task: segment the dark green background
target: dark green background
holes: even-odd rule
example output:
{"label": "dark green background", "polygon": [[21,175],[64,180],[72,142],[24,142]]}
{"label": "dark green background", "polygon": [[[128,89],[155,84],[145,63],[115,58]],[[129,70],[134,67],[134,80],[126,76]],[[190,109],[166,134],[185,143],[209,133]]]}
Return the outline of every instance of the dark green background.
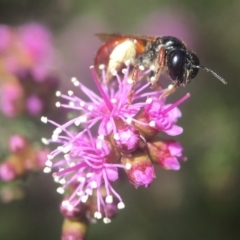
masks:
{"label": "dark green background", "polygon": [[[181,106],[183,116],[179,123],[184,127],[184,133],[177,139],[183,144],[188,161],[182,164],[182,168],[178,173],[157,169],[157,178],[149,189],[141,188],[137,190],[126,181],[117,184],[116,188],[121,194],[125,201],[126,207],[110,225],[105,225],[101,222],[91,227],[88,239],[105,240],[179,240],[183,239],[208,240],[240,239],[240,133],[239,129],[240,117],[239,105],[240,77],[239,61],[240,51],[240,2],[236,0],[228,1],[191,0],[173,1],[150,0],[146,1],[136,0],[101,0],[95,1],[67,0],[0,0],[0,23],[18,25],[30,21],[38,21],[47,25],[53,31],[55,43],[58,51],[61,69],[58,73],[63,77],[73,75],[90,79],[86,65],[94,56],[97,41],[92,34],[96,32],[106,31],[144,34],[147,32],[140,32],[144,22],[152,13],[161,14],[167,11],[170,18],[179,12],[190,22],[189,31],[193,38],[192,45],[203,63],[214,70],[227,79],[228,85],[224,85],[215,79],[209,74],[201,72],[193,82],[185,88],[181,88],[170,100],[176,99],[188,92],[193,96]],[[25,199],[7,204],[0,204],[0,240],[59,240],[60,236],[62,218],[58,210],[60,196],[55,193],[55,188],[50,175],[31,175],[24,186],[26,193]],[[14,120],[11,126],[6,128],[8,122],[1,116],[0,139],[2,149],[8,136],[15,131],[25,132],[29,123],[28,119],[21,120],[21,125]],[[43,133],[32,132],[40,138]],[[76,55],[80,58],[79,62],[74,61]],[[162,35],[160,31],[154,35]],[[82,52],[87,47],[88,52]],[[90,39],[82,42],[81,39]]]}

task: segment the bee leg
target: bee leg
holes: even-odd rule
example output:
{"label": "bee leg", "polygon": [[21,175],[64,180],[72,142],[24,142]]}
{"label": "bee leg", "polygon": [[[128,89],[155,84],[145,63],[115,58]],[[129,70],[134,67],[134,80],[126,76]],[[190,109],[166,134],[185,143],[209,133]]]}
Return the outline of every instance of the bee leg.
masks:
{"label": "bee leg", "polygon": [[137,81],[139,78],[139,74],[140,68],[139,70],[139,65],[135,65],[132,71],[132,78],[131,76],[132,84],[131,82],[132,86],[130,92],[128,96],[128,101],[127,108],[132,102],[132,101],[134,94],[135,91],[134,90],[135,84],[136,86]]}
{"label": "bee leg", "polygon": [[150,78],[151,86],[153,89],[160,90],[163,88],[159,82],[158,80],[159,80],[161,73],[161,68],[157,68],[159,69],[155,72],[152,71],[150,74]]}
{"label": "bee leg", "polygon": [[[162,70],[164,66],[165,58],[165,50],[163,47],[159,50],[157,58],[155,62],[152,66],[154,70],[151,71],[150,76],[150,80],[152,84],[152,87],[161,90],[162,88],[162,87],[158,82],[159,79],[161,75]],[[151,66],[150,67],[151,69]]]}
{"label": "bee leg", "polygon": [[139,70],[139,65],[135,65],[132,72],[132,78],[133,82],[136,82],[137,81],[139,77],[139,73],[140,69]]}
{"label": "bee leg", "polygon": [[[106,77],[105,77],[107,85],[113,78],[113,74],[112,71],[108,70],[106,72]],[[103,79],[104,79],[104,78],[103,77]]]}
{"label": "bee leg", "polygon": [[128,108],[129,105],[131,105],[135,91],[134,90],[134,86],[133,86],[130,91],[129,95],[128,96],[128,102],[126,107]]}
{"label": "bee leg", "polygon": [[160,95],[160,98],[165,98],[171,94],[175,92],[175,90],[180,86],[176,83],[172,84],[174,85],[170,84],[166,90]]}
{"label": "bee leg", "polygon": [[151,88],[156,90],[160,90],[159,91],[163,89],[162,85],[158,82],[154,82],[156,83],[152,84]]}
{"label": "bee leg", "polygon": [[153,87],[155,87],[160,90],[162,89],[161,85],[158,82],[159,79],[163,68],[164,67],[165,55],[165,49],[162,47],[159,51],[157,59],[157,65],[155,62],[155,66],[158,66],[155,71],[153,76],[150,77],[150,81],[151,81]]}
{"label": "bee leg", "polygon": [[132,84],[131,89],[128,96],[128,101],[127,108],[132,102],[135,91],[135,86],[137,82],[138,81],[133,81]]}

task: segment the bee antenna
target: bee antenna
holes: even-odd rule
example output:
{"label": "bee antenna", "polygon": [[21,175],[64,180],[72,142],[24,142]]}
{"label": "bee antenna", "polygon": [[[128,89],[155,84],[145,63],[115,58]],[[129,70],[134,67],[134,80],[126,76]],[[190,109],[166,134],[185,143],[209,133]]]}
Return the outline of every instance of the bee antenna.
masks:
{"label": "bee antenna", "polygon": [[224,84],[227,84],[227,81],[220,76],[218,74],[211,70],[203,66],[199,65],[195,65],[192,67],[204,70],[209,73],[210,73]]}

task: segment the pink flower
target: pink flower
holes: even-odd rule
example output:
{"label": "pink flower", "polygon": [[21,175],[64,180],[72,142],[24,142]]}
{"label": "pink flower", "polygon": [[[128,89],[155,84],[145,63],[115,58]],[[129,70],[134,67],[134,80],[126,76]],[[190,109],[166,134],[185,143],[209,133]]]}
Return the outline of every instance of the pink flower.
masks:
{"label": "pink flower", "polygon": [[5,162],[0,165],[0,179],[4,181],[11,181],[15,179],[17,174],[16,172],[15,165],[14,167],[11,163],[7,162]]}
{"label": "pink flower", "polygon": [[43,102],[39,97],[35,95],[33,95],[29,96],[26,100],[26,108],[28,112],[32,115],[37,115],[42,112],[43,106]]}
{"label": "pink flower", "polygon": [[181,158],[182,150],[176,143],[161,140],[155,135],[163,133],[173,136],[182,133],[182,129],[175,124],[182,113],[177,107],[191,96],[188,94],[173,104],[165,104],[166,99],[160,97],[163,91],[150,88],[150,83],[142,80],[133,87],[130,81],[129,68],[123,70],[122,80],[117,72],[115,80],[107,82],[104,68],[101,68],[103,78],[100,82],[93,67],[90,67],[91,71],[98,94],[85,86],[74,77],[71,82],[80,90],[80,94],[76,95],[70,90],[66,95],[57,90],[56,95],[63,100],[56,103],[57,107],[65,108],[72,111],[73,117],[65,123],[61,125],[45,117],[40,120],[45,123],[49,122],[55,126],[51,139],[43,139],[44,144],[55,143],[59,146],[49,154],[44,172],[54,171],[54,180],[63,185],[56,190],[60,193],[71,192],[64,203],[65,213],[69,216],[80,208],[90,220],[103,218],[104,222],[108,223],[113,214],[109,212],[115,205],[120,209],[124,207],[122,199],[112,186],[112,182],[118,181],[118,168],[124,169],[129,180],[136,188],[140,186],[148,187],[155,177],[154,162],[167,169],[179,169],[178,158]]}
{"label": "pink flower", "polygon": [[[159,131],[162,131],[171,136],[175,136],[181,134],[183,130],[182,128],[174,124],[177,122],[177,121],[180,116],[181,118],[181,113],[179,109],[176,107],[179,103],[179,101],[178,101],[174,104],[170,105],[166,105],[164,104],[165,100],[159,101],[159,99],[153,99],[151,103],[145,108],[145,114],[148,115],[148,116],[150,123],[149,125]],[[184,100],[188,98],[188,94],[184,99]]]}
{"label": "pink flower", "polygon": [[[59,193],[64,193],[64,189],[75,186],[73,192],[67,201],[68,206],[70,209],[74,209],[81,203],[86,203],[93,193],[97,195],[97,209],[94,214],[95,218],[100,219],[104,216],[104,221],[108,221],[108,203],[111,204],[114,198],[118,199],[119,206],[123,205],[121,198],[113,188],[111,182],[118,180],[118,168],[124,168],[123,164],[112,164],[111,159],[113,156],[111,149],[107,142],[100,138],[95,140],[89,132],[89,136],[80,134],[76,135],[70,132],[65,129],[64,131],[67,136],[59,135],[60,133],[55,133],[52,138],[55,141],[63,144],[58,148],[49,154],[46,164],[45,172],[50,171],[50,168],[59,168],[59,171],[54,174],[55,181],[59,182],[63,186],[57,189]],[[64,154],[64,158],[55,162],[54,159],[58,154]],[[102,195],[101,187],[104,187],[104,191],[106,192],[106,196]],[[114,157],[119,159],[119,155]]]}
{"label": "pink flower", "polygon": [[2,70],[8,73],[16,74],[20,76],[25,76],[29,71],[36,81],[40,82],[44,81],[47,76],[54,70],[55,54],[52,41],[52,37],[50,31],[42,25],[35,23],[30,23],[21,26],[17,28],[12,28],[4,25],[0,25],[0,53],[5,53],[0,56]]}
{"label": "pink flower", "polygon": [[54,54],[52,43],[52,37],[49,30],[43,26],[39,24],[35,23],[29,23],[18,28],[19,39],[22,48],[27,52],[33,63],[32,67],[31,72],[35,80],[40,82],[43,81],[52,70],[52,66],[55,59]]}
{"label": "pink flower", "polygon": [[14,135],[10,137],[8,142],[8,146],[10,154],[8,155],[0,165],[0,178],[4,181],[12,181],[24,177],[30,171],[42,170],[44,168],[47,157],[49,150],[45,148],[41,148],[37,147],[30,143],[28,139],[21,135]]}
{"label": "pink flower", "polygon": [[0,24],[0,37],[1,35],[0,44],[0,53],[4,52],[9,46],[11,41],[11,32],[10,28],[6,25],[4,25]]}
{"label": "pink flower", "polygon": [[36,60],[40,58],[45,57],[44,55],[51,49],[50,42],[52,41],[50,32],[44,27],[42,25],[35,23],[29,23],[19,27],[18,32],[22,45],[23,45],[33,57]]}
{"label": "pink flower", "polygon": [[19,114],[19,113],[22,109],[22,100],[24,93],[23,89],[21,86],[17,81],[18,80],[13,79],[13,81],[9,81],[5,83],[2,84],[0,90],[0,107],[3,114],[8,117],[13,117]]}
{"label": "pink flower", "polygon": [[3,114],[8,117],[14,117],[24,112],[28,113],[35,116],[50,108],[52,105],[53,93],[58,85],[58,79],[53,74],[53,63],[55,56],[50,31],[46,28],[39,24],[33,23],[29,23],[16,28],[12,28],[4,25],[0,25],[0,54],[1,70],[0,103],[0,107]]}
{"label": "pink flower", "polygon": [[9,148],[9,150],[13,153],[22,153],[25,149],[27,145],[28,144],[26,140],[23,136],[19,135],[14,135],[12,136],[11,136],[8,142]]}

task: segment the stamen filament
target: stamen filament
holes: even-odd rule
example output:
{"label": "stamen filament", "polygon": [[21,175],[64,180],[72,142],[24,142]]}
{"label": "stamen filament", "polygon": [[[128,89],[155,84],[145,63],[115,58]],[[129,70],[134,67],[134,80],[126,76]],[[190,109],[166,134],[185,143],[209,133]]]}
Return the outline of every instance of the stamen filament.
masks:
{"label": "stamen filament", "polygon": [[97,75],[95,71],[94,66],[90,66],[90,70],[95,84],[96,84],[98,90],[110,112],[112,111],[113,107],[110,100],[109,99],[103,90],[99,82]]}
{"label": "stamen filament", "polygon": [[187,93],[187,94],[175,103],[170,106],[162,111],[163,114],[165,114],[173,109],[178,106],[185,101],[191,96],[190,93]]}

